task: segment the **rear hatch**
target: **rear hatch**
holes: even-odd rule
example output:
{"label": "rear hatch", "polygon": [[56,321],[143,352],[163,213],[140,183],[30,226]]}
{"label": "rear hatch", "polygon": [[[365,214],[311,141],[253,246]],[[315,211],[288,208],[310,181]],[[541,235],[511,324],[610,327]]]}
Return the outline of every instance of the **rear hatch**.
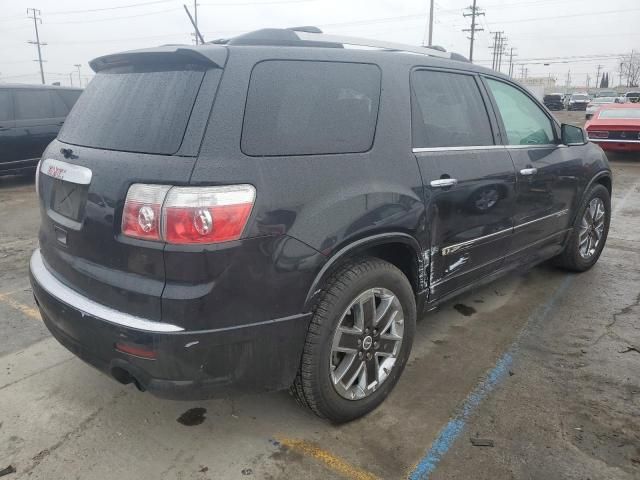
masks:
{"label": "rear hatch", "polygon": [[166,47],[157,49],[103,57],[90,63],[97,73],[70,113],[57,139],[45,151],[38,174],[38,185],[42,214],[40,237],[41,252],[49,269],[60,280],[89,298],[116,309],[154,320],[161,320],[161,296],[165,282],[163,243],[125,237],[121,231],[123,207],[129,187],[135,183],[175,185],[188,185],[226,57],[226,48],[209,46],[208,55],[188,49]]}

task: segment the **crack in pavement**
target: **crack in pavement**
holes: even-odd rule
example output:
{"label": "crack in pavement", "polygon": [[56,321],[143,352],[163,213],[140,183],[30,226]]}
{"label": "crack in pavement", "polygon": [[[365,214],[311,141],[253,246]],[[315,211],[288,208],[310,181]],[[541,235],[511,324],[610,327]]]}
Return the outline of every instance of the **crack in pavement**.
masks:
{"label": "crack in pavement", "polygon": [[609,335],[620,341],[628,344],[627,340],[619,336],[619,335],[612,331],[612,329],[615,325],[620,315],[624,315],[632,313],[632,310],[637,307],[640,307],[640,293],[638,293],[635,302],[621,309],[620,311],[613,313],[613,320],[609,323],[605,325],[603,333],[597,337],[595,341],[588,346],[592,347],[599,343],[603,338]]}
{"label": "crack in pavement", "polygon": [[0,386],[0,390],[2,390],[16,384],[28,379],[34,376],[38,375],[58,366],[64,363],[72,360],[77,357],[70,356],[69,358],[60,361],[43,368],[35,372],[24,377],[4,385]]}
{"label": "crack in pavement", "polygon": [[86,430],[94,419],[108,407],[113,405],[122,397],[127,393],[123,390],[114,395],[112,399],[92,413],[73,429],[65,434],[60,440],[49,447],[42,450],[32,458],[32,463],[19,473],[29,475],[43,460],[62,446],[70,439]]}

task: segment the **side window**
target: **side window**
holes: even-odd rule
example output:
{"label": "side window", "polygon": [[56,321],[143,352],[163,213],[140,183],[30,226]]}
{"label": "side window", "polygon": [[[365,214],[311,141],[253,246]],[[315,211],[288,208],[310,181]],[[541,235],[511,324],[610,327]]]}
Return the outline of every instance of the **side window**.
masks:
{"label": "side window", "polygon": [[0,90],[0,121],[9,121],[13,120],[13,110],[11,90]]}
{"label": "side window", "polygon": [[82,92],[78,90],[60,90],[56,92],[62,99],[69,111],[73,107]]}
{"label": "side window", "polygon": [[309,61],[271,61],[260,62],[252,70],[245,110],[241,144],[242,151],[247,155],[258,156],[303,155],[364,152],[372,147],[377,119],[382,74],[376,65],[366,64]]}
{"label": "side window", "polygon": [[64,102],[61,96],[59,91],[51,90],[49,91],[53,107],[53,113],[54,117],[66,117],[69,112],[69,109]]}
{"label": "side window", "polygon": [[518,89],[503,82],[487,79],[489,87],[494,97],[505,127],[509,145],[542,145],[554,143],[554,135],[551,121],[538,105],[525,94]]}
{"label": "side window", "polygon": [[488,114],[479,89],[474,77],[470,75],[424,70],[417,70],[412,73],[412,129],[413,147],[444,147],[493,145],[494,141]]}
{"label": "side window", "polygon": [[15,112],[16,120],[24,120],[50,118],[54,118],[52,103],[49,95],[49,91],[45,90],[25,89],[17,89],[14,91],[15,99]]}

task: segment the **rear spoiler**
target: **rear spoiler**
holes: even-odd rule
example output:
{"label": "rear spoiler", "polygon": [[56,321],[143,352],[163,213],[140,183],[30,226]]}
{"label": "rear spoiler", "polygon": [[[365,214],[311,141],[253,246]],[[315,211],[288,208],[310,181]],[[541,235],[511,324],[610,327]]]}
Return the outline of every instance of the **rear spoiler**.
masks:
{"label": "rear spoiler", "polygon": [[137,64],[173,64],[178,63],[193,64],[197,64],[214,68],[224,68],[228,53],[226,48],[222,46],[206,46],[195,48],[190,48],[187,45],[179,46],[169,45],[155,48],[136,50],[103,56],[95,59],[89,62],[90,67],[96,72],[109,68],[126,65]]}

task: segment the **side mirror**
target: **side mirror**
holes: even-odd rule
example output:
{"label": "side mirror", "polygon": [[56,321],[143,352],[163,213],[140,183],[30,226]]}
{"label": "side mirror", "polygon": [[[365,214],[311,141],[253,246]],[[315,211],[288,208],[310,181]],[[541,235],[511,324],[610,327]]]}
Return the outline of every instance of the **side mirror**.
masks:
{"label": "side mirror", "polygon": [[561,137],[562,143],[568,146],[585,145],[588,141],[588,136],[583,128],[568,124],[561,124]]}

